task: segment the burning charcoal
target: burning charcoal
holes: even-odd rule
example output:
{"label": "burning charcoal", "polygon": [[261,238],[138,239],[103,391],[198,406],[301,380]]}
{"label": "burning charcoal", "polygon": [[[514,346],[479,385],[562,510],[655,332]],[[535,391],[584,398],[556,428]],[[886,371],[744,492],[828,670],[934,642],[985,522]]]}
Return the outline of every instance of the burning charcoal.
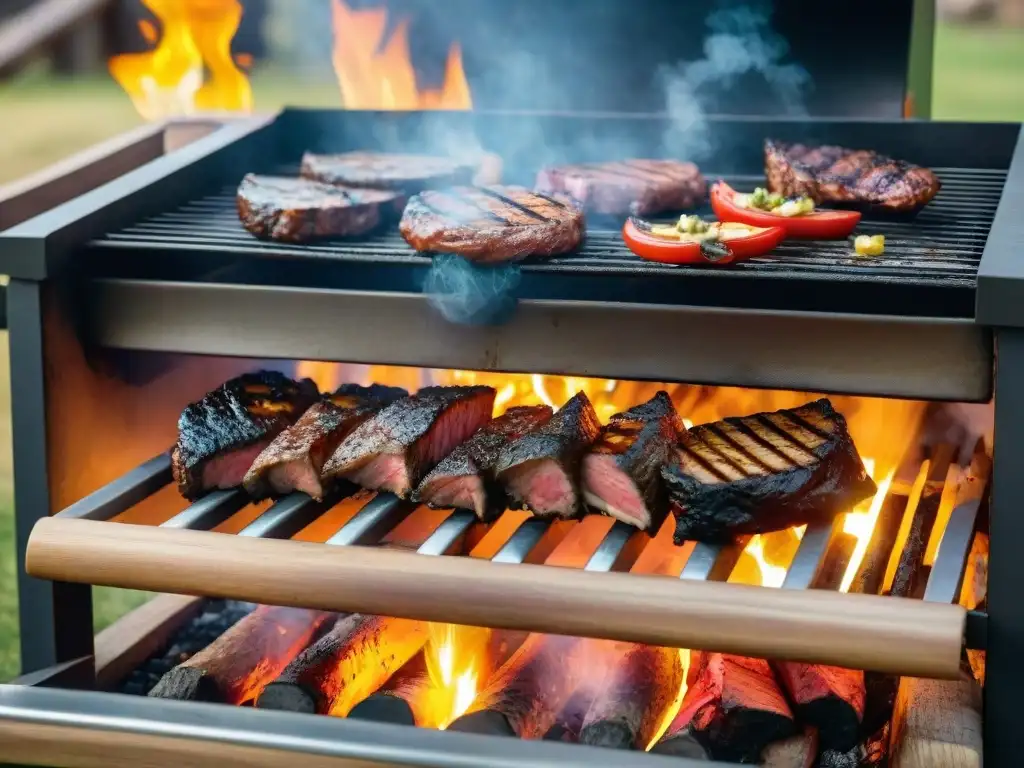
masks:
{"label": "burning charcoal", "polygon": [[382,407],[409,394],[403,389],[374,384],[368,387],[352,384],[345,384],[307,409],[297,422],[278,435],[256,459],[243,480],[246,491],[258,499],[272,493],[284,494],[300,490],[319,500],[323,498],[324,490],[320,475],[324,463],[348,434]]}
{"label": "burning charcoal", "polygon": [[177,442],[172,454],[172,470],[180,492],[187,498],[195,498],[205,491],[216,488],[233,488],[239,486],[255,458],[278,434],[295,421],[317,397],[316,385],[307,378],[298,383],[276,371],[259,371],[232,379],[206,395],[203,399],[186,407],[179,418]]}
{"label": "burning charcoal", "polygon": [[267,683],[271,681],[308,642],[332,614],[302,609],[270,606],[260,606],[203,650],[167,672],[149,693],[151,697],[238,704],[254,698]]}
{"label": "burning charcoal", "polygon": [[458,508],[473,510],[481,520],[490,521],[506,509],[508,500],[504,491],[496,481],[493,471],[501,449],[510,442],[521,437],[551,417],[552,409],[547,406],[525,406],[510,408],[501,416],[484,425],[468,440],[460,445],[435,468],[418,487],[414,499],[437,509]]}
{"label": "burning charcoal", "polygon": [[425,387],[415,395],[389,404],[358,426],[340,445],[323,467],[324,479],[345,478],[367,489],[391,491],[404,499],[440,461],[491,418],[496,390],[487,386],[453,387]]}
{"label": "burning charcoal", "polygon": [[678,693],[682,682],[682,667],[678,650],[651,646],[630,644],[624,648],[621,660],[613,663],[602,687],[593,697],[593,702],[585,716],[579,739],[581,743],[614,748],[644,750],[655,736],[664,715]]}
{"label": "burning charcoal", "polygon": [[678,545],[689,539],[718,542],[739,534],[762,533],[810,523],[827,522],[875,493],[876,487],[866,471],[846,427],[846,421],[825,398],[794,409],[723,420],[694,427],[683,434],[677,455],[663,468],[676,525],[674,540]]}
{"label": "burning charcoal", "polygon": [[757,762],[769,744],[796,736],[798,732],[794,716],[779,689],[768,663],[762,660],[692,650],[688,687],[680,711],[652,751],[656,753],[703,759],[740,762]]}
{"label": "burning charcoal", "polygon": [[247,174],[241,182],[236,195],[236,205],[240,221],[247,231],[259,238],[294,243],[303,243],[319,238],[365,235],[374,230],[401,208],[401,194],[392,191],[336,186],[308,179]]}
{"label": "burning charcoal", "polygon": [[584,392],[579,392],[541,426],[508,445],[501,451],[495,470],[499,480],[507,489],[513,502],[524,506],[539,516],[576,517],[581,511],[578,482],[583,455],[600,433],[600,424],[592,405]]}
{"label": "burning charcoal", "polygon": [[417,698],[423,696],[430,683],[426,660],[422,651],[414,656],[372,695],[355,706],[348,714],[347,718],[404,725],[417,725],[414,709]]}
{"label": "burning charcoal", "polygon": [[667,393],[660,390],[652,399],[627,411],[614,415],[583,462],[582,473],[582,490],[584,501],[590,506],[642,530],[658,531],[667,511],[667,501],[660,468],[668,461],[684,427]]}
{"label": "burning charcoal", "polygon": [[539,739],[551,730],[576,689],[593,670],[586,664],[585,640],[561,636],[531,635],[526,641],[490,679],[475,700],[468,713],[453,722],[447,730],[534,739]]}
{"label": "burning charcoal", "polygon": [[855,750],[860,740],[860,728],[864,713],[865,699],[864,673],[860,671],[822,665],[782,662],[773,665],[783,687],[788,695],[797,716],[802,722],[817,729],[821,749],[844,753]]}
{"label": "burning charcoal", "polygon": [[375,691],[424,646],[428,635],[428,626],[425,622],[369,615],[354,614],[339,618],[331,630],[295,658],[263,691],[255,703],[259,708],[345,716],[353,706]]}

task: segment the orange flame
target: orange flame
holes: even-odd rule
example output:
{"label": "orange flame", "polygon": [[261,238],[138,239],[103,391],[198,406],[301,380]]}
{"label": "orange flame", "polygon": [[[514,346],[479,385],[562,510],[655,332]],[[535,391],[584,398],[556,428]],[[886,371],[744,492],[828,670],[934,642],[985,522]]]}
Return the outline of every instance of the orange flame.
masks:
{"label": "orange flame", "polygon": [[334,36],[333,61],[345,108],[380,110],[464,110],[472,108],[470,89],[462,66],[461,50],[456,43],[449,49],[442,88],[434,90],[420,90],[409,51],[407,20],[401,20],[391,35],[385,39],[387,27],[387,11],[384,7],[353,11],[343,0],[332,0],[332,24]]}
{"label": "orange flame", "polygon": [[139,29],[144,39],[154,46],[151,51],[113,56],[108,63],[110,73],[128,94],[139,113],[148,121],[203,112],[249,112],[253,108],[250,82],[231,57],[231,43],[242,17],[242,6],[239,0],[142,0],[143,4],[159,19],[160,30],[149,20],[139,21]]}
{"label": "orange flame", "polygon": [[484,660],[490,635],[490,629],[446,624],[431,624],[429,640],[424,650],[429,678],[429,685],[416,702],[417,726],[443,729],[469,709],[477,695],[485,665]]}

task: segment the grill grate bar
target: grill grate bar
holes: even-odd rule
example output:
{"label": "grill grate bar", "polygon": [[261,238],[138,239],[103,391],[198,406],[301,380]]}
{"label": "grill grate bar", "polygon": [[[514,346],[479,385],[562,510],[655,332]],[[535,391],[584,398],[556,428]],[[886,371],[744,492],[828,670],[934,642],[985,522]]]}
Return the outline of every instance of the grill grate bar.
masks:
{"label": "grill grate bar", "polygon": [[491,562],[518,564],[522,563],[548,530],[549,526],[549,521],[536,518],[527,518],[518,528],[493,557]]}
{"label": "grill grate bar", "polygon": [[710,581],[723,581],[727,580],[739,559],[749,540],[750,536],[743,536],[732,542],[724,544],[717,544],[697,543],[683,568],[679,578],[685,580]]}
{"label": "grill grate bar", "polygon": [[831,524],[808,525],[792,562],[788,569],[782,585],[783,589],[810,589],[815,582],[824,564],[831,540],[835,532],[841,527],[843,516],[839,515]]}
{"label": "grill grate bar", "polygon": [[163,523],[160,527],[174,529],[209,530],[218,525],[249,504],[252,500],[244,491],[236,489],[211,491],[184,510]]}
{"label": "grill grate bar", "polygon": [[392,530],[415,506],[400,499],[392,494],[380,493],[364,506],[325,543],[336,546],[349,545],[375,544],[388,532]]}
{"label": "grill grate bar", "polygon": [[170,454],[161,454],[81,499],[57,514],[61,517],[94,520],[108,520],[125,511],[173,481]]}
{"label": "grill grate bar", "polygon": [[438,556],[444,555],[473,524],[477,520],[472,512],[456,510],[439,525],[423,544],[416,550],[420,554]]}
{"label": "grill grate bar", "polygon": [[616,560],[631,537],[635,533],[636,529],[618,520],[610,529],[600,544],[586,564],[584,570],[594,572],[598,571],[603,572],[610,571]]}
{"label": "grill grate bar", "polygon": [[320,503],[303,493],[295,492],[278,501],[237,534],[240,536],[263,538],[288,539],[313,522],[324,512],[355,490],[349,488],[347,492],[333,494]]}

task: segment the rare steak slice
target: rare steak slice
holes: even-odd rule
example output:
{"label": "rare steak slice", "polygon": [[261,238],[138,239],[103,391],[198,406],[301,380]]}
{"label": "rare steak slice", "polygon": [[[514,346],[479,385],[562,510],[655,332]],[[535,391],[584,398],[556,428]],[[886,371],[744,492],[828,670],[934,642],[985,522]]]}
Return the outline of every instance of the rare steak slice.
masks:
{"label": "rare steak slice", "polygon": [[400,230],[405,240],[418,251],[458,254],[472,261],[488,263],[520,260],[530,256],[552,256],[566,253],[578,247],[584,238],[585,223],[583,213],[574,202],[564,195],[535,193],[517,186],[487,186],[483,187],[459,187],[421,192],[410,200],[400,221]]}
{"label": "rare steak slice", "polygon": [[309,378],[297,382],[276,371],[260,371],[233,378],[183,410],[178,422],[178,439],[172,453],[172,472],[180,492],[187,498],[195,498],[207,490],[238,487],[258,454],[282,431],[297,420],[319,395],[316,386]]}
{"label": "rare steak slice", "polygon": [[867,150],[854,150],[836,146],[812,146],[767,140],[765,144],[765,169],[769,191],[788,197],[808,196],[819,203],[849,204],[891,212],[911,212],[921,208],[934,198],[942,184],[932,170]]}
{"label": "rare steak slice", "polygon": [[374,384],[368,387],[355,384],[344,384],[333,393],[324,397],[306,410],[297,422],[280,433],[258,456],[243,481],[246,490],[257,499],[273,493],[283,494],[295,491],[305,492],[314,499],[321,500],[325,491],[320,475],[324,462],[351,431],[383,406],[409,394],[405,389]]}
{"label": "rare steak slice", "polygon": [[507,489],[512,503],[526,508],[539,516],[571,518],[581,514],[579,486],[580,468],[584,455],[599,435],[601,426],[595,411],[585,393],[579,392],[557,411],[548,421],[505,447],[500,453],[495,469],[498,479]]}
{"label": "rare steak slice", "polygon": [[805,524],[827,522],[875,493],[877,487],[867,473],[842,416],[827,399],[820,399],[796,409],[757,414],[696,426],[683,433],[676,453],[663,470],[676,523],[675,538],[677,544],[689,539],[717,542],[735,535],[774,531]]}
{"label": "rare steak slice", "polygon": [[510,408],[501,416],[487,423],[445,458],[430,472],[417,489],[414,499],[437,509],[458,508],[473,510],[482,521],[491,521],[507,508],[507,497],[503,489],[495,480],[493,469],[498,460],[499,452],[510,442],[521,437],[551,417],[552,409],[547,406],[522,406]]}
{"label": "rare steak slice", "polygon": [[320,238],[364,235],[378,227],[387,216],[393,216],[399,195],[393,191],[336,186],[308,179],[247,174],[239,186],[236,199],[239,217],[245,229],[259,238],[296,243],[301,243]]}
{"label": "rare steak slice", "polygon": [[361,424],[340,444],[323,468],[323,479],[344,478],[368,489],[389,491],[406,499],[428,472],[491,418],[495,394],[494,388],[483,386],[426,387],[412,396],[398,400],[382,408]]}
{"label": "rare steak slice", "polygon": [[476,168],[471,164],[461,162],[448,157],[363,151],[355,151],[338,154],[323,154],[307,153],[303,156],[300,173],[304,177],[331,184],[394,190],[409,194],[432,188],[471,183]]}
{"label": "rare steak slice", "polygon": [[660,390],[652,399],[627,411],[614,415],[583,462],[582,475],[582,497],[589,506],[643,530],[657,531],[667,513],[668,505],[661,473],[662,466],[671,456],[684,426],[667,393]]}
{"label": "rare steak slice", "polygon": [[703,202],[707,193],[707,185],[697,166],[692,163],[672,160],[626,160],[613,162],[547,167],[539,172],[535,186],[538,191],[548,194],[564,193],[581,203],[587,212],[608,215],[646,215],[695,207]]}

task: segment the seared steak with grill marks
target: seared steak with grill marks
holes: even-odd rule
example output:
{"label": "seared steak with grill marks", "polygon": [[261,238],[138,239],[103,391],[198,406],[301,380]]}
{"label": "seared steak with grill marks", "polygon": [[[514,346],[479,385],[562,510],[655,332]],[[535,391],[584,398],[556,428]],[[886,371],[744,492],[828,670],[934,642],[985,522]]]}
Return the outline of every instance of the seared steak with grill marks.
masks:
{"label": "seared steak with grill marks", "polygon": [[259,238],[298,243],[320,238],[363,235],[375,229],[384,219],[386,214],[393,214],[400,195],[392,191],[335,186],[307,179],[247,174],[240,184],[236,199],[239,218],[246,229]]}
{"label": "seared steak with grill marks", "polygon": [[588,505],[641,530],[657,531],[665,517],[668,505],[661,473],[662,466],[670,457],[684,427],[667,393],[661,390],[650,400],[611,418],[589,454],[583,459],[582,478],[583,499]]}
{"label": "seared steak with grill marks", "polygon": [[519,438],[551,417],[552,409],[547,406],[522,406],[508,409],[503,415],[485,424],[468,440],[460,445],[428,474],[416,491],[414,499],[436,509],[459,508],[474,510],[481,520],[490,521],[507,509],[507,496],[495,479],[492,470],[498,459],[500,450],[511,441]]}
{"label": "seared steak with grill marks", "polygon": [[331,184],[395,190],[410,194],[431,188],[471,183],[475,167],[446,157],[387,153],[366,151],[357,151],[339,154],[321,154],[307,153],[303,156],[300,173],[304,177]]}
{"label": "seared steak with grill marks", "polygon": [[768,532],[810,523],[827,522],[877,491],[866,471],[843,418],[825,398],[796,409],[757,414],[693,427],[683,434],[675,456],[663,469],[676,522],[675,540],[678,545],[686,540],[721,541],[735,534]]}
{"label": "seared steak with grill marks", "polygon": [[894,212],[909,212],[921,208],[934,198],[941,186],[939,179],[931,170],[866,150],[852,150],[837,146],[813,147],[767,140],[765,144],[765,169],[769,191],[788,197],[808,196],[818,203],[850,204]]}
{"label": "seared steak with grill marks", "polygon": [[665,211],[690,208],[702,203],[707,193],[707,185],[697,166],[692,163],[669,160],[625,160],[625,161],[549,167],[541,170],[536,181],[536,189],[547,194],[564,193],[583,204],[585,211],[608,215],[648,215]]}
{"label": "seared steak with grill marks", "polygon": [[300,490],[317,500],[323,499],[324,489],[320,476],[324,462],[351,431],[383,406],[409,394],[405,389],[374,384],[368,387],[346,383],[307,409],[296,423],[286,429],[273,440],[256,459],[243,480],[246,491],[258,499],[273,493],[282,494]]}
{"label": "seared steak with grill marks", "polygon": [[499,481],[505,486],[513,503],[531,510],[535,515],[571,518],[580,514],[579,482],[580,468],[583,457],[600,433],[601,425],[590,401],[583,392],[579,392],[542,425],[506,446],[500,453],[495,469]]}
{"label": "seared steak with grill marks", "polygon": [[485,386],[455,387],[426,387],[414,395],[389,404],[358,426],[338,447],[323,468],[323,479],[345,478],[365,488],[389,491],[406,499],[427,473],[486,422],[492,415],[495,389]]}
{"label": "seared steak with grill marks", "polygon": [[211,489],[238,487],[255,458],[280,432],[293,423],[318,397],[316,385],[308,378],[297,382],[276,371],[261,371],[242,375],[230,380],[183,410],[178,423],[178,439],[172,453],[173,476],[183,496],[192,499]]}
{"label": "seared steak with grill marks", "polygon": [[575,203],[563,195],[535,193],[516,186],[488,186],[484,187],[459,187],[421,192],[410,200],[400,222],[401,235],[415,250],[459,254],[473,261],[484,262],[516,261],[529,256],[551,256],[565,253],[577,248],[584,238],[584,216]]}

